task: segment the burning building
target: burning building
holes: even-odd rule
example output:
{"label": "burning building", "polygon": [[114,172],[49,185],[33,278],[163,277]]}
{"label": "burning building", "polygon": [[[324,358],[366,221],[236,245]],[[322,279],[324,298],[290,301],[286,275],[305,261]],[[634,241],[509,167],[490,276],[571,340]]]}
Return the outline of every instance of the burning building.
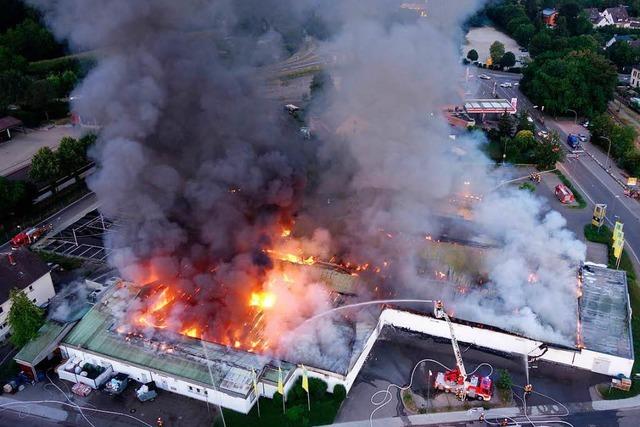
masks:
{"label": "burning building", "polygon": [[[447,324],[428,313],[432,306],[415,306],[409,310],[393,303],[359,310],[358,316],[340,317],[340,327],[353,331],[351,346],[342,358],[324,358],[302,353],[291,353],[288,359],[279,358],[267,350],[245,349],[193,337],[188,333],[157,333],[147,337],[138,331],[124,331],[120,327],[124,307],[141,298],[145,289],[132,283],[120,282],[107,292],[104,296],[62,340],[60,348],[65,359],[57,369],[60,378],[75,382],[82,382],[96,388],[115,373],[124,373],[142,383],[154,382],[159,388],[245,413],[254,405],[257,397],[252,386],[255,371],[260,396],[272,397],[277,388],[278,368],[283,371],[285,390],[289,389],[301,374],[300,363],[307,367],[310,376],[327,381],[330,392],[337,383],[350,389],[383,327],[387,325],[449,339],[450,333]],[[580,270],[580,285],[577,299],[579,308],[576,314],[576,343],[572,345],[543,341],[478,323],[455,319],[453,325],[458,341],[501,352],[526,355],[611,376],[629,375],[634,361],[630,322],[630,310],[625,273],[587,262]],[[334,305],[339,308],[345,304],[343,297],[355,293],[353,276],[325,266],[314,268],[322,271],[324,284],[335,293]]]}

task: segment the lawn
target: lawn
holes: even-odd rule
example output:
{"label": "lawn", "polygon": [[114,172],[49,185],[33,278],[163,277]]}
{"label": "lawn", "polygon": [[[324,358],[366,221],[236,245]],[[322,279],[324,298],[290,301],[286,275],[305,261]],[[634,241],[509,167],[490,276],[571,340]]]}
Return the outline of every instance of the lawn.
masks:
{"label": "lawn", "polygon": [[[260,418],[257,412],[257,404],[247,415],[226,409],[223,409],[226,427],[300,427],[332,424],[341,404],[345,397],[344,388],[333,394],[326,392],[326,383],[317,379],[309,378],[311,411],[308,410],[306,393],[301,387],[301,378],[299,378],[288,394],[285,415],[283,413],[281,396],[276,393],[273,399],[260,398]],[[222,427],[222,421],[219,416],[214,425],[216,427]]]}
{"label": "lawn", "polygon": [[[640,382],[636,379],[636,373],[640,373],[640,361],[638,357],[640,353],[640,317],[634,314],[631,321],[635,359],[631,375],[633,380],[631,390],[627,392],[621,390],[604,387],[599,390],[605,399],[620,399],[635,396],[640,394]],[[625,250],[623,251],[620,263],[620,269],[625,270],[627,274],[627,279],[631,308],[633,313],[640,313],[640,289],[638,289],[637,281],[635,272],[632,262]],[[600,230],[594,226],[589,224],[584,227],[585,238],[590,241],[594,242],[607,244],[608,250],[608,266],[614,269],[616,263],[611,245],[612,239],[612,232],[608,227],[603,225]]]}

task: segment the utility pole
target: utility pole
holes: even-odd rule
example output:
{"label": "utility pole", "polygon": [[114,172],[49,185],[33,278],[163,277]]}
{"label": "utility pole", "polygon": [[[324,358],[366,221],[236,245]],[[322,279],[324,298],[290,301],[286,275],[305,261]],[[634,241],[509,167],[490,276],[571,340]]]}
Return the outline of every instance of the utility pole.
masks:
{"label": "utility pole", "polygon": [[601,136],[600,137],[600,138],[605,140],[608,141],[607,160],[605,167],[606,170],[609,170],[610,166],[610,157],[611,141],[609,137]]}

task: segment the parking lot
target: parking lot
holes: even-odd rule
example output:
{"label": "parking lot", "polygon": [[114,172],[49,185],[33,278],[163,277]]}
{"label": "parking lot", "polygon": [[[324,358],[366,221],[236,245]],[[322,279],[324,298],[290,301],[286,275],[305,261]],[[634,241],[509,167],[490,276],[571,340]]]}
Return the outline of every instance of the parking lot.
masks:
{"label": "parking lot", "polygon": [[[72,383],[58,379],[54,374],[49,373],[49,377],[42,382],[31,385],[14,395],[4,395],[0,397],[0,403],[8,405],[10,411],[7,415],[19,415],[25,425],[32,425],[31,421],[38,421],[44,425],[63,425],[68,426],[89,425],[87,418],[94,426],[156,426],[159,417],[162,421],[164,427],[181,426],[212,426],[217,412],[215,405],[161,390],[153,401],[139,402],[134,391],[141,385],[132,380],[122,394],[113,397],[102,390],[94,390],[86,397],[80,397],[70,392]],[[41,401],[54,401],[67,402],[66,406],[55,403],[42,404]],[[77,405],[84,409],[82,414],[71,405]],[[1,420],[0,425],[5,425]],[[4,413],[0,418],[5,417]]]}
{"label": "parking lot", "polygon": [[[409,384],[411,371],[419,360],[430,358],[450,367],[455,367],[455,359],[450,341],[400,330],[386,326],[363,367],[340,410],[336,422],[367,420],[374,408],[371,402],[372,395],[377,391],[386,389],[389,384],[396,384],[402,386]],[[530,406],[547,405],[550,412],[563,410],[552,399],[566,404],[591,401],[590,387],[596,384],[608,382],[608,377],[586,371],[546,362],[539,361],[531,366],[529,383],[533,384],[535,391],[549,397],[535,393],[527,399]],[[508,369],[515,387],[527,384],[525,362],[522,356],[494,352],[479,349],[460,343],[463,358],[467,371],[471,372],[482,363],[489,363],[493,368],[492,379],[496,382],[498,369]],[[416,368],[412,386],[412,391],[426,399],[428,391],[427,380],[429,370],[435,375],[444,369],[432,362],[426,362]],[[391,402],[376,413],[375,418],[381,418],[412,415],[405,410],[398,390],[393,388]],[[451,398],[451,406],[445,409],[449,411],[464,410],[469,406]],[[499,398],[496,392],[490,403],[495,404],[499,403]],[[489,373],[484,366],[479,373],[485,375]],[[437,395],[431,386],[430,393],[431,398]]]}
{"label": "parking lot", "polygon": [[35,245],[37,249],[68,257],[72,257],[99,263],[105,262],[110,253],[109,249],[104,246],[104,234],[115,226],[113,221],[108,219],[103,216],[95,209],[84,216],[55,235],[51,235],[47,236]]}

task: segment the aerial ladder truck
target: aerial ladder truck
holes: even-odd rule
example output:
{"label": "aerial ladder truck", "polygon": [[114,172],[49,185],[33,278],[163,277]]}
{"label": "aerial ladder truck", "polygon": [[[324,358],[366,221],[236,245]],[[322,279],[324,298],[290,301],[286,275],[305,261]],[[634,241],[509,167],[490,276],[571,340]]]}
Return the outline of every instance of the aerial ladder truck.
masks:
{"label": "aerial ladder truck", "polygon": [[442,301],[439,300],[434,303],[434,314],[437,319],[444,319],[448,325],[450,333],[452,346],[456,360],[456,368],[443,372],[438,372],[435,379],[434,386],[435,389],[449,393],[454,393],[460,400],[464,400],[468,397],[483,401],[491,400],[493,387],[492,380],[488,377],[480,377],[473,374],[469,380],[464,364],[461,353],[454,331],[453,325],[448,315],[445,311]]}

